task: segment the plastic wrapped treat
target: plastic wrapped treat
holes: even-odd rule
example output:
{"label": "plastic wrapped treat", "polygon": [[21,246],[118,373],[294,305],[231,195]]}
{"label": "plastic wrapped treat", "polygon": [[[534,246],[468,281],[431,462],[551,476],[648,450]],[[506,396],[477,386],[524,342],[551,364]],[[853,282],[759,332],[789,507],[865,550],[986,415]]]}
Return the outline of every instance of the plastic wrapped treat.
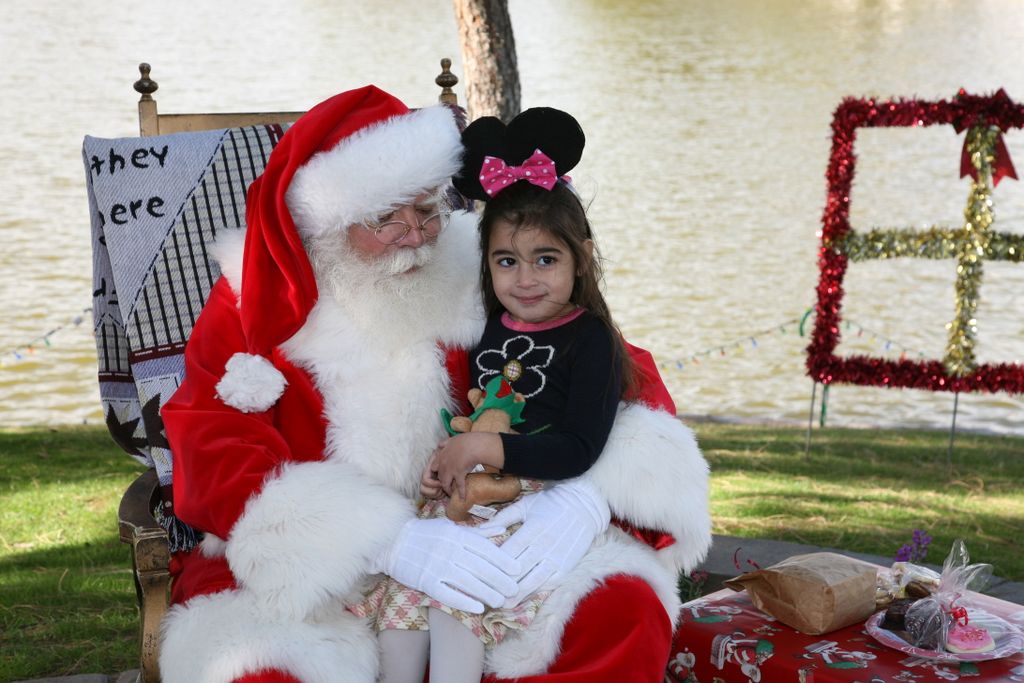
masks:
{"label": "plastic wrapped treat", "polygon": [[904,623],[904,630],[907,635],[908,642],[916,647],[929,650],[944,650],[948,631],[954,623],[953,617],[943,609],[942,605],[936,598],[923,598],[914,602],[906,612]]}
{"label": "plastic wrapped treat", "polygon": [[[865,624],[867,632],[884,645],[926,659],[946,661],[978,661],[1009,656],[1024,649],[1024,633],[1004,619],[986,611],[977,600],[976,593],[985,587],[992,574],[991,565],[971,563],[963,541],[957,539],[946,559],[933,592],[922,597],[895,597],[887,608],[875,613]],[[900,572],[915,574],[916,570],[903,567]],[[891,573],[884,580],[892,581]],[[892,590],[891,596],[900,592]]]}
{"label": "plastic wrapped treat", "polygon": [[892,565],[892,570],[898,582],[899,590],[898,597],[915,598],[923,598],[934,594],[939,587],[942,576],[930,568],[907,562],[897,562]]}
{"label": "plastic wrapped treat", "polygon": [[965,626],[969,623],[971,610],[969,591],[980,591],[986,586],[992,575],[992,567],[988,564],[970,564],[970,558],[963,541],[959,539],[953,543],[951,551],[945,560],[936,590],[930,595],[914,602],[906,612],[905,628],[910,644],[925,649],[946,651],[949,631],[957,624]]}
{"label": "plastic wrapped treat", "polygon": [[929,568],[908,562],[894,562],[891,567],[878,570],[876,585],[876,608],[880,609],[889,606],[893,601],[909,599],[915,600],[932,595],[938,588],[940,581],[940,574]]}

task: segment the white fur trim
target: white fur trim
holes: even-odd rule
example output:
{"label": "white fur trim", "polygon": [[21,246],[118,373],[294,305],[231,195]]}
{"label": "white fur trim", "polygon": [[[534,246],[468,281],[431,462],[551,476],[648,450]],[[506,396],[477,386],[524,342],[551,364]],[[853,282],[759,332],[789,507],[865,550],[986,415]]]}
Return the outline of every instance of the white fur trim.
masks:
{"label": "white fur trim", "polygon": [[240,292],[242,277],[242,267],[246,229],[231,230],[223,229],[218,232],[216,240],[210,248],[210,253],[218,264],[222,274],[228,281],[235,293]]}
{"label": "white fur trim", "polygon": [[232,572],[242,586],[259,597],[263,609],[296,620],[303,619],[333,598],[346,596],[358,588],[373,562],[395,538],[402,525],[416,514],[412,502],[388,487],[379,484],[350,464],[336,460],[285,464],[278,476],[268,480],[260,493],[249,500],[243,513],[230,532],[225,553]]}
{"label": "white fur trim", "polygon": [[321,618],[302,621],[282,620],[266,610],[260,597],[242,590],[228,590],[216,594],[194,598],[186,604],[172,607],[163,620],[160,654],[160,670],[163,683],[229,683],[244,674],[269,669],[285,670],[305,683],[334,683],[341,681],[372,683],[377,675],[378,655],[376,639],[365,622],[346,612],[341,604],[332,604],[329,616],[325,610]]}
{"label": "white fur trim", "polygon": [[472,348],[482,336],[486,321],[479,285],[479,277],[466,278],[467,274],[479,272],[480,263],[479,236],[478,227],[480,215],[467,211],[455,211],[450,215],[448,223],[439,238],[438,247],[442,252],[438,259],[438,281],[432,285],[444,293],[443,299],[447,304],[438,314],[446,321],[438,340],[455,347]]}
{"label": "white fur trim", "polygon": [[223,557],[226,552],[226,541],[215,535],[205,531],[199,545],[200,551],[203,556],[210,558]]}
{"label": "white fur trim", "polygon": [[704,559],[712,540],[709,501],[709,468],[700,451],[692,431],[673,415],[638,404],[626,404],[620,408],[604,450],[595,464],[585,475],[606,497],[613,515],[639,527],[667,531],[675,537],[675,543],[659,552],[659,559],[675,571],[690,571]]}
{"label": "white fur trim", "polygon": [[460,166],[462,146],[453,113],[447,106],[437,105],[404,114],[367,127],[345,138],[333,148],[315,155],[296,172],[286,194],[287,205],[300,235],[313,236],[364,221],[412,200],[423,191],[445,185]]}
{"label": "white fur trim", "polygon": [[217,397],[226,404],[242,412],[249,413],[266,411],[280,398],[287,383],[282,373],[264,356],[239,352],[234,354],[225,365],[225,373],[216,386]]}
{"label": "white fur trim", "polygon": [[653,551],[613,527],[597,539],[588,553],[544,602],[540,610],[527,629],[513,633],[487,653],[486,668],[503,679],[537,675],[545,672],[558,656],[565,627],[580,601],[609,577],[615,575],[629,575],[641,578],[652,587],[665,609],[665,617],[675,626],[681,604],[677,592],[676,575],[658,562]]}

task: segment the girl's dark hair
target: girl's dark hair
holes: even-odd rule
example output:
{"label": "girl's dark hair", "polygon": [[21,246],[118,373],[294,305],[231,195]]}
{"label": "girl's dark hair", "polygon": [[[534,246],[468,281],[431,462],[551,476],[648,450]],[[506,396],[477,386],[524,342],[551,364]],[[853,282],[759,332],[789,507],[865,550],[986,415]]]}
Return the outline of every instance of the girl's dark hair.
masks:
{"label": "girl's dark hair", "polygon": [[620,362],[622,379],[622,396],[634,396],[638,385],[634,364],[626,348],[621,334],[614,323],[601,289],[602,277],[601,257],[595,242],[592,255],[588,255],[583,242],[595,239],[580,198],[560,179],[550,192],[528,182],[518,182],[502,190],[486,203],[480,224],[481,266],[480,271],[484,306],[489,316],[503,309],[494,289],[489,267],[488,250],[491,233],[498,221],[504,221],[517,230],[529,228],[541,228],[567,245],[574,259],[577,271],[570,300],[597,317],[608,328],[613,345],[613,357]]}

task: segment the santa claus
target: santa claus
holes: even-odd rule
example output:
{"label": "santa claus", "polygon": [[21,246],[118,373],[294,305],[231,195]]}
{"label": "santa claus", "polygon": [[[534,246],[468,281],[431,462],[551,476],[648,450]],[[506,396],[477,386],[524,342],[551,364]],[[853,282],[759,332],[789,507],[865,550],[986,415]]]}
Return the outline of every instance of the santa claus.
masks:
{"label": "santa claus", "polygon": [[[679,422],[656,373],[648,374],[648,402],[623,403],[604,452],[583,478],[550,484],[519,529],[526,551],[514,559],[486,538],[450,521],[416,519],[415,502],[422,470],[444,434],[438,409],[456,410],[465,391],[466,349],[476,343],[484,322],[476,278],[479,263],[473,214],[442,212],[442,229],[427,229],[420,214],[437,206],[459,166],[462,148],[453,112],[444,106],[411,111],[393,97],[372,86],[336,95],[312,109],[287,131],[248,193],[245,238],[224,237],[216,245],[222,272],[187,346],[185,381],[162,411],[174,456],[174,493],[177,516],[205,534],[200,547],[174,557],[172,605],[163,625],[160,669],[166,683],[374,681],[378,673],[377,640],[366,623],[348,611],[382,572],[438,598],[495,606],[540,584],[552,591],[534,622],[487,653],[488,680],[555,681],[661,681],[679,606],[675,579],[701,561],[711,541],[706,466],[690,431]],[[391,244],[375,233],[373,219],[389,212],[408,229]],[[607,511],[613,523],[594,523],[594,510]]]}

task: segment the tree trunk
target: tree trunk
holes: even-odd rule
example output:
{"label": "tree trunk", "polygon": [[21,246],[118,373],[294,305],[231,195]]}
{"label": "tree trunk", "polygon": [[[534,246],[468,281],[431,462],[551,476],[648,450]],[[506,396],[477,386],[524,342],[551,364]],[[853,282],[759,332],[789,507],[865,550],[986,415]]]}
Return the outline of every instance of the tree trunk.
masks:
{"label": "tree trunk", "polygon": [[467,105],[470,120],[483,116],[492,115],[506,122],[520,112],[520,88],[514,38],[508,10],[508,0],[453,0],[459,31],[465,82]]}

